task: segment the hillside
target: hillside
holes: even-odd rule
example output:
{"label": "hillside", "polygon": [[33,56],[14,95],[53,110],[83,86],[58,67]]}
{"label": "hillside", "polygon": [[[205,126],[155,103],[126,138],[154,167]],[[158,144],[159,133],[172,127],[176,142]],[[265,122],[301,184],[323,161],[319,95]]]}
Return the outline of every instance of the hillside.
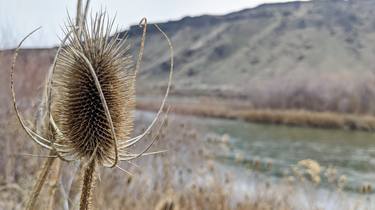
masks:
{"label": "hillside", "polygon": [[[329,1],[300,2],[263,5],[253,9],[249,9],[222,16],[211,16],[187,17],[180,20],[160,24],[169,34],[175,46],[175,55],[177,62],[178,80],[214,85],[221,83],[248,83],[249,79],[264,79],[284,77],[301,73],[321,74],[330,73],[334,74],[351,72],[362,73],[367,73],[374,64],[375,36],[375,1],[369,1]],[[150,30],[148,46],[149,51],[145,55],[147,60],[152,60],[146,68],[150,77],[161,72],[167,60],[167,49],[159,42],[152,42],[158,38],[154,30]],[[141,32],[135,27],[131,27],[129,34],[132,36],[140,34],[132,31]],[[230,72],[231,77],[227,77]]]}
{"label": "hillside", "polygon": [[[247,9],[222,16],[187,17],[180,20],[160,24],[170,35],[175,47],[176,69],[175,81],[177,91],[184,94],[214,94],[224,96],[238,96],[249,100],[256,106],[261,106],[293,108],[305,107],[316,110],[334,110],[355,112],[369,111],[374,96],[375,36],[375,1],[362,1],[324,0],[320,1],[268,4],[252,9]],[[157,82],[166,77],[168,60],[167,47],[159,41],[160,37],[153,29],[149,35],[145,57],[145,63],[142,77],[143,81],[153,81]],[[140,30],[135,27],[131,27],[129,35],[138,35]],[[153,86],[154,82],[146,82]]]}
{"label": "hillside", "polygon": [[[373,112],[375,100],[375,75],[373,74],[375,63],[375,1],[316,0],[309,2],[299,2],[268,4],[220,16],[210,16],[186,17],[180,20],[167,22],[159,24],[169,35],[174,45],[176,66],[175,64],[174,95],[187,96],[210,96],[241,99],[255,107],[286,108],[305,108],[313,110],[328,110],[348,112]],[[169,61],[167,43],[161,42],[162,36],[150,25],[138,88],[138,94],[155,94],[155,86],[162,87],[166,84]],[[141,30],[136,26],[131,26],[128,32],[133,49],[138,49]],[[31,53],[37,58],[51,60],[51,56],[44,55],[45,50],[24,51],[21,56]],[[2,61],[2,74],[7,75],[8,69]],[[44,75],[46,64],[34,76]],[[27,78],[26,83],[35,77]]]}

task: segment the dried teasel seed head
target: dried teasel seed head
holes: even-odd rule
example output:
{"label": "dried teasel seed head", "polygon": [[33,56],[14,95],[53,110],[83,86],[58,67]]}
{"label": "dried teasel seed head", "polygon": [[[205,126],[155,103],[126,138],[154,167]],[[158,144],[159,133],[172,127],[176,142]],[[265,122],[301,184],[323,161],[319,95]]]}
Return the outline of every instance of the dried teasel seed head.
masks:
{"label": "dried teasel seed head", "polygon": [[[133,111],[135,107],[134,93],[135,77],[134,67],[128,46],[124,40],[119,40],[118,36],[112,37],[111,33],[113,22],[108,19],[104,12],[96,15],[82,30],[72,31],[67,41],[67,45],[62,49],[58,59],[53,79],[53,104],[51,112],[62,134],[56,141],[67,146],[71,156],[88,160],[93,157],[98,164],[111,164],[116,158],[116,143],[113,133],[117,139],[127,139],[130,135],[133,125]],[[70,21],[71,26],[67,26],[68,30],[75,25]],[[106,99],[104,104],[101,95]],[[113,124],[109,119],[108,111]]]}

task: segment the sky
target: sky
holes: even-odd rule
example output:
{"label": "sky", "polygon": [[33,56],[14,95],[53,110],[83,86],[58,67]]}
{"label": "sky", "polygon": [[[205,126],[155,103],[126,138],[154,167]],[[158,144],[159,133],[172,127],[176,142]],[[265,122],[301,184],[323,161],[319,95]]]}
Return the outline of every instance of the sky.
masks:
{"label": "sky", "polygon": [[[58,36],[62,37],[61,27],[66,22],[68,13],[73,17],[75,13],[76,1],[72,0],[0,0],[0,48],[8,48],[13,47],[27,34],[31,31],[40,26],[43,28],[25,42],[25,47],[46,47],[58,44]],[[247,8],[251,8],[264,3],[285,2],[289,0],[187,0],[135,0],[131,1],[127,0],[91,0],[90,7],[94,12],[104,7],[112,16],[116,14],[118,27],[125,30],[131,25],[136,24],[140,21],[142,17],[147,17],[149,22],[162,22],[170,20],[177,20],[187,15],[192,16],[207,14],[219,15]]]}

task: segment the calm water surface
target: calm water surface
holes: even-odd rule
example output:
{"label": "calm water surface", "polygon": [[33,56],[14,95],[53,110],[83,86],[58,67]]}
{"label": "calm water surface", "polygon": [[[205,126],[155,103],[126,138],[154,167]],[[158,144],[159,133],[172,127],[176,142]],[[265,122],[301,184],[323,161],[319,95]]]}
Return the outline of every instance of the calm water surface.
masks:
{"label": "calm water surface", "polygon": [[[312,159],[316,161],[321,165],[323,170],[330,165],[336,168],[338,176],[345,175],[348,181],[346,191],[358,192],[358,190],[363,184],[368,183],[375,187],[375,133],[361,132],[357,131],[335,130],[269,125],[254,124],[241,121],[231,120],[170,115],[170,118],[178,118],[177,121],[182,122],[186,122],[197,128],[208,135],[215,134],[222,135],[227,133],[230,137],[226,151],[214,149],[224,145],[216,142],[209,143],[211,149],[215,154],[217,161],[232,171],[235,167],[239,171],[248,170],[254,170],[254,162],[259,160],[261,167],[260,173],[275,180],[285,176],[285,174],[292,166],[297,164],[299,160]],[[144,117],[152,119],[155,113],[141,112]],[[261,170],[267,167],[265,167],[270,162],[273,164],[271,170]],[[322,184],[323,188],[327,184],[323,178]],[[241,161],[235,161],[239,157],[241,155]]]}
{"label": "calm water surface", "polygon": [[[283,176],[284,171],[301,160],[308,159],[316,160],[321,166],[334,166],[337,170],[339,175],[345,175],[348,179],[348,185],[347,190],[356,190],[364,183],[369,183],[375,186],[375,133],[339,130],[331,130],[308,128],[267,125],[261,125],[239,121],[223,120],[203,119],[209,130],[221,134],[229,134],[230,138],[229,144],[232,148],[229,152],[223,155],[218,153],[218,157],[225,163],[231,164],[235,163],[240,167],[249,167],[253,161],[258,160],[264,165],[268,162],[272,162],[272,171],[271,175],[277,177]],[[240,153],[244,160],[239,163],[234,160]]]}

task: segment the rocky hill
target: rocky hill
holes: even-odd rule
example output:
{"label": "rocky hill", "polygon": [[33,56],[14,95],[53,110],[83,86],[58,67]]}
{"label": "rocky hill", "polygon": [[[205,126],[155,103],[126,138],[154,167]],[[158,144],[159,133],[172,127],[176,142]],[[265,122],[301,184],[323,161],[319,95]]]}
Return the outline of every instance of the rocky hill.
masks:
{"label": "rocky hill", "polygon": [[[315,0],[317,1],[267,4],[251,9],[247,9],[221,16],[212,16],[186,17],[180,20],[159,24],[171,37],[175,47],[176,73],[175,77],[176,91],[187,94],[214,94],[236,96],[248,99],[257,106],[296,108],[303,107],[321,110],[361,111],[370,109],[374,95],[375,37],[375,1],[367,0],[356,1],[334,0]],[[142,76],[142,80],[159,82],[166,77],[168,62],[168,47],[160,41],[161,37],[155,30],[150,30],[145,56],[145,63]],[[133,37],[139,36],[140,30],[135,26],[130,28],[129,34]],[[148,82],[152,87],[155,82]]]}
{"label": "rocky hill", "polygon": [[[275,108],[304,108],[316,110],[332,110],[348,112],[373,112],[375,101],[375,1],[369,0],[316,0],[308,2],[297,2],[269,4],[220,16],[210,16],[186,17],[180,20],[167,22],[159,24],[171,38],[175,52],[175,62],[174,93],[178,95],[191,96],[216,96],[243,99],[255,106]],[[143,64],[138,85],[140,94],[155,93],[155,87],[165,87],[169,67],[168,46],[158,31],[150,25],[149,27]],[[133,49],[137,50],[141,31],[137,26],[131,26],[128,32]],[[8,68],[4,68],[3,61],[1,71],[8,78]],[[24,53],[39,54],[36,50]],[[51,59],[51,56],[44,55],[44,59]],[[44,77],[44,66],[40,71]],[[41,55],[35,57],[41,60]],[[24,78],[28,81],[33,78]]]}

